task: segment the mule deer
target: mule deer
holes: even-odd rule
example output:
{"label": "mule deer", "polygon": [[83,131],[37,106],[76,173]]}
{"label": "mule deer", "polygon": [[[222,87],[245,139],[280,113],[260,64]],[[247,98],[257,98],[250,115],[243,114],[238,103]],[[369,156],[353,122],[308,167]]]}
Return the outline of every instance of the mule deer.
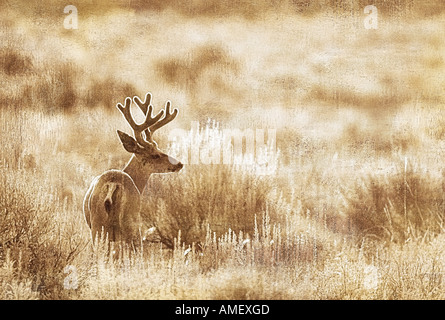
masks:
{"label": "mule deer", "polygon": [[131,159],[122,170],[109,170],[94,179],[85,196],[83,206],[86,221],[90,228],[93,242],[94,244],[96,237],[108,235],[108,241],[122,241],[137,246],[141,240],[141,218],[140,214],[141,204],[141,195],[151,174],[158,173],[178,172],[184,165],[160,151],[157,144],[153,139],[153,132],[170,122],[177,116],[178,112],[176,108],[170,113],[170,101],[166,102],[165,110],[161,110],[156,116],[152,116],[151,94],[147,92],[144,103],[136,95],[133,99],[145,115],[145,121],[141,124],[136,124],[130,110],[132,99],[127,97],[124,106],[118,102],[117,107],[133,130],[134,138],[123,132],[116,130],[125,150],[132,153]]}

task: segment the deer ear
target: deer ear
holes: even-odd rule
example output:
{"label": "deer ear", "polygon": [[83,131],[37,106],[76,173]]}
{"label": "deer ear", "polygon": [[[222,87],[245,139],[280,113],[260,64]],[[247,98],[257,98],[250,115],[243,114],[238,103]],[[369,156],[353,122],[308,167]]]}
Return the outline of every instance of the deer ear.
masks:
{"label": "deer ear", "polygon": [[135,139],[127,134],[121,131],[117,130],[118,135],[122,143],[125,150],[131,153],[137,153],[140,151],[141,147],[140,147]]}

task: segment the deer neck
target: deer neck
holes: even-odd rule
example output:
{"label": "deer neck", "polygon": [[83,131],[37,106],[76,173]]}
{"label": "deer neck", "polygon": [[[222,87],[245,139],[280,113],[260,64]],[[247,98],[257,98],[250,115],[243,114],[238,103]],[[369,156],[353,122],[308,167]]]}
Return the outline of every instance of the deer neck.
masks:
{"label": "deer neck", "polygon": [[141,195],[144,190],[148,180],[152,172],[145,167],[137,157],[133,154],[130,160],[125,167],[124,166],[123,172],[127,173],[132,179],[134,182]]}

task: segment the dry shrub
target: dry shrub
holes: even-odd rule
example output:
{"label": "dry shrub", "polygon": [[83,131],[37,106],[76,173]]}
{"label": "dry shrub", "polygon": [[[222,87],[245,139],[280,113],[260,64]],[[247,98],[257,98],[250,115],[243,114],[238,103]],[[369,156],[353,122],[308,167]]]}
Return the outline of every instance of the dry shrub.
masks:
{"label": "dry shrub", "polygon": [[406,170],[403,168],[394,174],[382,176],[370,176],[357,182],[351,190],[343,189],[343,194],[347,202],[345,212],[348,218],[352,231],[359,237],[373,237],[378,239],[400,243],[410,239],[416,239],[426,236],[439,234],[442,230],[443,212],[443,190],[439,180],[410,166]]}
{"label": "dry shrub", "polygon": [[[232,270],[228,269],[217,273],[216,275],[220,281],[217,285],[210,290],[211,295],[211,299],[220,300],[272,300],[293,299],[295,296],[291,290],[284,290],[280,289],[276,286],[270,286],[271,278],[277,275],[271,275],[266,272],[261,272],[257,270],[246,270],[229,273]],[[275,284],[284,280],[285,279],[274,279],[272,280]]]}
{"label": "dry shrub", "polygon": [[384,92],[380,94],[362,92],[353,89],[340,86],[333,86],[331,85],[327,86],[316,84],[311,89],[306,98],[310,101],[314,99],[325,103],[334,104],[338,106],[353,106],[356,108],[362,109],[372,114],[381,114],[382,110],[387,110],[389,105],[393,110],[399,107],[404,103],[408,101],[410,97],[405,92],[401,93],[396,90],[386,93]]}
{"label": "dry shrub", "polygon": [[215,270],[230,266],[242,266],[246,268],[271,270],[295,266],[319,265],[323,261],[326,254],[322,240],[317,238],[315,230],[300,223],[296,223],[295,217],[286,217],[286,223],[272,223],[269,214],[270,209],[266,209],[260,217],[255,216],[253,234],[249,235],[240,231],[236,233],[230,229],[219,237],[209,228],[204,242],[199,245],[196,257],[203,271]]}
{"label": "dry shrub", "polygon": [[41,188],[42,180],[31,177],[27,177],[24,171],[15,172],[5,169],[1,169],[0,182],[0,265],[9,259],[14,266],[10,281],[31,281],[32,291],[38,294],[40,298],[62,297],[64,293],[62,287],[64,275],[63,270],[75,257],[85,245],[85,241],[80,237],[74,236],[75,230],[71,221],[58,220],[58,210],[62,209],[57,206],[49,193]]}
{"label": "dry shrub", "polygon": [[378,122],[377,120],[376,127],[362,128],[358,123],[353,123],[345,125],[342,136],[336,143],[337,150],[344,150],[351,154],[358,154],[365,151],[368,155],[372,154],[390,156],[396,152],[402,152],[403,155],[418,149],[422,142],[422,140],[416,132],[415,129],[402,131],[400,130],[393,130],[393,132],[386,132],[383,130],[379,130]]}
{"label": "dry shrub", "polygon": [[430,111],[431,113],[426,126],[424,129],[427,135],[433,139],[435,140],[442,141],[445,139],[445,115],[442,111],[444,107],[443,105],[439,105],[437,109],[435,111],[434,109]]}
{"label": "dry shrub", "polygon": [[160,78],[173,87],[185,90],[190,97],[189,104],[194,106],[191,116],[195,119],[199,119],[203,114],[207,114],[210,107],[214,112],[214,116],[218,114],[225,116],[230,115],[230,108],[227,108],[225,104],[232,99],[236,99],[240,97],[240,90],[236,85],[236,78],[240,67],[239,62],[224,49],[217,45],[205,45],[192,50],[187,56],[187,58],[179,57],[174,57],[164,58],[157,62],[156,67],[157,72]]}
{"label": "dry shrub", "polygon": [[77,95],[75,87],[75,75],[76,71],[74,66],[70,64],[64,64],[59,68],[49,73],[43,81],[37,85],[36,95],[46,109],[50,111],[57,110],[64,111],[68,111],[75,106]]}
{"label": "dry shrub", "polygon": [[0,70],[4,72],[7,76],[17,76],[26,74],[31,73],[33,69],[33,65],[31,57],[26,55],[23,53],[9,47],[6,47],[0,50]]}
{"label": "dry shrub", "polygon": [[[9,109],[28,108],[35,110],[42,110],[45,112],[62,112],[71,111],[74,107],[78,99],[77,79],[78,71],[78,66],[74,63],[63,63],[58,61],[50,64],[40,63],[22,49],[15,48],[19,45],[15,44],[6,47],[0,50],[0,71],[9,77],[5,77],[4,90],[0,96],[0,105]],[[20,44],[20,39],[15,39],[13,36],[8,42],[16,41]]]}
{"label": "dry shrub", "polygon": [[207,45],[193,50],[187,59],[173,58],[160,61],[157,65],[157,69],[162,78],[169,84],[176,85],[187,88],[191,88],[195,85],[206,69],[211,68],[215,68],[223,72],[227,70],[236,71],[238,70],[238,64],[222,47],[211,45]]}
{"label": "dry shrub", "polygon": [[78,93],[76,88],[77,84],[76,77],[78,70],[74,64],[68,63],[57,64],[51,68],[44,68],[47,70],[40,72],[36,76],[24,85],[22,92],[11,104],[17,108],[30,108],[39,109],[46,113],[71,112],[75,106],[78,99]]}
{"label": "dry shrub", "polygon": [[16,169],[20,167],[21,160],[25,149],[22,138],[23,131],[26,125],[26,123],[23,116],[16,113],[8,112],[3,109],[0,112],[0,137],[2,140],[2,147],[0,150],[0,165],[7,168]]}
{"label": "dry shrub", "polygon": [[184,168],[182,173],[171,175],[165,175],[153,177],[149,180],[148,191],[144,198],[145,205],[142,211],[143,217],[157,228],[161,241],[169,247],[173,247],[174,239],[181,230],[182,240],[188,243],[205,241],[206,231],[208,226],[220,235],[230,228],[236,232],[242,231],[253,235],[255,215],[261,216],[266,207],[269,195],[273,187],[268,178],[255,176],[245,172],[239,171],[229,165],[216,165],[196,167],[191,166]]}
{"label": "dry shrub", "polygon": [[124,101],[126,97],[136,95],[136,90],[131,84],[118,81],[111,78],[107,78],[103,80],[94,79],[91,85],[85,95],[85,104],[89,107],[95,107],[99,106],[107,108],[114,108],[116,101]]}

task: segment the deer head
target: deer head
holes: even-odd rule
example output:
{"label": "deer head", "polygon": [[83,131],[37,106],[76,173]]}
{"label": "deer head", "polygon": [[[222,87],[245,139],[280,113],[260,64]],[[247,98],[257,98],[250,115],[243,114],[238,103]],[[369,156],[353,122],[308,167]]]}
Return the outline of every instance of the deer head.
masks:
{"label": "deer head", "polygon": [[117,107],[133,130],[134,138],[124,132],[117,130],[118,135],[126,151],[134,154],[134,159],[139,171],[144,171],[149,174],[154,173],[161,173],[176,172],[182,169],[183,164],[159,150],[157,143],[153,139],[153,133],[158,129],[175,119],[179,111],[176,108],[170,113],[171,102],[167,101],[165,109],[160,111],[156,116],[152,116],[153,107],[151,104],[151,94],[147,92],[144,103],[136,95],[133,99],[145,116],[145,121],[141,124],[136,124],[131,114],[130,110],[132,99],[128,96],[125,101],[125,107],[118,102]]}

